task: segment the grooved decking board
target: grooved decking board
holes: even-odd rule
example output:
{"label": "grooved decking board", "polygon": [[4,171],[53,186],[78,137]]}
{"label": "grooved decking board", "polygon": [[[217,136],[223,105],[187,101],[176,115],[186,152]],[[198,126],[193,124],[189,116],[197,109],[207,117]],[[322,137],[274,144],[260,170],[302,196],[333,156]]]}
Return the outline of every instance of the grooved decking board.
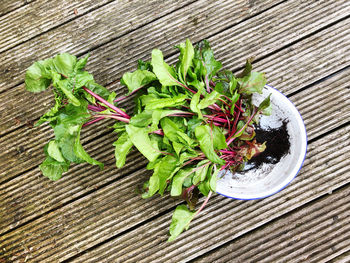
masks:
{"label": "grooved decking board", "polygon": [[[48,1],[43,0],[39,0],[29,4],[22,8],[15,10],[0,18],[0,53],[39,35],[76,17],[87,13],[114,0],[103,0],[95,1],[83,0],[85,1],[78,0],[70,1],[72,0],[56,1],[52,0]],[[121,8],[125,8],[126,5],[121,2]],[[74,12],[74,8],[78,12],[77,16]],[[126,6],[130,7],[130,3]]]}
{"label": "grooved decking board", "polygon": [[[99,173],[98,168],[92,168],[88,165],[81,165],[69,171],[65,178],[53,184],[40,175],[37,169],[26,171],[15,179],[3,184],[0,188],[0,202],[6,204],[2,210],[3,217],[0,222],[2,231],[8,230],[48,210],[58,206],[57,201],[60,200],[65,202],[75,197],[83,195],[94,187],[98,187],[126,174],[129,170],[137,169],[131,165],[137,164],[142,159],[141,155],[136,155],[136,159],[126,168],[119,170],[114,167],[113,150],[112,144],[116,137],[110,132],[95,141],[84,145],[87,150],[95,158],[108,164],[105,170]],[[349,120],[350,104],[350,95],[347,88],[350,80],[350,68],[315,86],[309,88],[291,98],[299,108],[305,120],[308,133],[311,139],[334,128],[336,124],[340,125]],[[3,168],[3,176],[7,172],[14,173],[24,167],[30,169],[40,164],[44,157],[42,149],[43,144],[47,142],[47,137],[37,140],[38,133],[51,134],[48,126],[44,128],[35,128],[36,132],[30,135],[26,133],[23,137],[33,148],[28,152],[18,153],[18,149],[3,153],[3,156],[13,156],[6,162],[14,164],[21,156],[22,167],[13,167],[7,164]],[[89,138],[103,134],[106,129],[100,129],[98,134],[91,128],[84,132],[83,143]],[[80,166],[89,169],[84,175],[79,171]],[[145,162],[141,162],[138,168],[142,168]],[[82,183],[87,188],[80,188]],[[328,115],[333,117],[327,120]]]}
{"label": "grooved decking board", "polygon": [[[323,1],[313,4],[305,3],[301,5],[299,1],[289,1],[269,10],[238,25],[228,29],[210,38],[216,57],[223,62],[225,68],[232,69],[242,66],[245,58],[254,55],[258,58],[276,50],[338,19],[350,12],[349,2],[335,5],[332,1]],[[121,54],[127,49],[130,57],[105,58],[106,50],[104,46],[92,53],[90,68],[99,76],[106,75],[100,79],[109,78],[108,82],[119,79],[124,72],[134,68],[136,59],[148,59],[151,49],[157,45],[157,41],[161,40],[163,36],[147,39],[149,50],[145,51],[145,35],[141,40],[130,48],[128,40],[137,38],[138,32],[134,32],[121,38],[117,45],[113,46],[107,54],[113,53]],[[39,98],[36,94],[31,94],[25,91],[23,86],[18,86],[0,94],[0,110],[3,101],[7,101],[7,114],[1,117],[0,134],[9,132],[15,128],[20,127],[29,120],[37,119],[45,110],[39,106],[34,108],[30,101],[35,100],[39,103],[47,104],[48,98],[45,94]],[[294,72],[284,71],[275,68],[268,73],[269,83],[275,84],[274,76],[278,75],[275,79],[284,78],[292,78],[292,76],[280,76],[285,73],[293,76]],[[324,55],[325,59],[332,59],[346,63],[349,56],[343,56],[342,52],[329,53],[325,50]],[[295,45],[283,52],[292,57],[299,52],[302,47]],[[194,30],[189,32],[188,37],[194,35],[203,37],[214,31],[209,28],[198,33]],[[278,88],[289,93],[295,80],[282,83],[286,86],[282,86],[280,81]],[[166,55],[174,51],[171,43],[162,43],[162,49]],[[17,110],[15,102],[25,96],[27,100],[22,100],[21,112]],[[157,30],[151,27],[146,32],[154,31],[164,32],[165,28],[159,26]],[[275,56],[272,63],[281,64],[285,61]],[[252,33],[251,37],[247,37],[247,31],[252,31],[252,25],[257,25]],[[310,47],[308,51],[312,56],[318,49]],[[328,72],[334,68],[330,63],[324,70]],[[295,63],[303,62],[303,57],[296,57]],[[344,38],[344,46],[348,45],[349,38]],[[307,71],[312,64],[303,66]],[[168,35],[172,32],[171,26],[167,31]],[[307,13],[300,13],[300,9],[306,10]],[[271,21],[275,21],[274,26],[270,27]],[[204,22],[199,21],[198,28]],[[170,57],[170,61],[174,62],[174,57]],[[103,61],[110,61],[107,66]],[[97,65],[101,66],[101,70],[97,69]],[[310,42],[315,43],[315,37]],[[265,67],[260,68],[264,70],[269,70]],[[306,75],[300,82],[305,81]],[[286,13],[291,14],[286,17]],[[171,40],[176,44],[176,40]],[[349,52],[345,49],[344,53]]]}
{"label": "grooved decking board", "polygon": [[322,262],[326,262],[340,255],[350,247],[350,186],[349,186],[323,198],[307,205],[301,209],[266,225],[242,237],[232,241],[217,250],[194,261],[198,263],[203,262],[223,263],[230,262],[257,262],[261,263],[276,262],[313,262],[317,263]]}
{"label": "grooved decking board", "polygon": [[[136,61],[131,55],[137,55],[136,45],[144,52],[162,43],[166,43],[172,48],[181,39],[192,35],[200,28],[208,33],[208,27],[217,32],[227,27],[227,22],[236,23],[248,17],[262,8],[266,8],[280,1],[274,0],[264,1],[260,0],[249,9],[249,0],[242,0],[233,2],[228,0],[224,1],[204,0],[198,1],[186,6],[185,3],[194,2],[188,0],[183,2],[173,1],[159,1],[155,0],[153,5],[148,5],[148,1],[139,1],[134,3],[136,9],[140,2],[149,8],[140,8],[124,13],[114,1],[111,5],[113,6],[102,13],[103,8],[92,12],[60,27],[54,29],[38,38],[34,38],[26,43],[3,53],[0,59],[0,92],[23,82],[23,73],[34,61],[46,58],[63,51],[78,54],[84,53],[105,43],[114,39],[112,42],[99,48],[103,56],[99,56],[98,61],[90,65],[104,70],[117,61],[131,59],[134,66]],[[135,27],[131,25],[136,21],[150,21],[157,17],[161,18],[122,39],[119,37]],[[110,82],[103,74],[96,79],[103,84]],[[132,21],[128,20],[130,14],[137,13],[136,17],[131,15]],[[114,72],[109,72],[109,79],[113,77]],[[113,45],[115,50],[107,49]],[[119,67],[125,68],[124,62]],[[91,52],[93,58],[96,51]]]}
{"label": "grooved decking board", "polygon": [[[113,166],[106,172],[98,172],[97,168],[86,175],[86,178],[80,179],[79,170],[71,170],[68,174],[67,182],[63,186],[57,183],[57,188],[55,187],[50,190],[50,184],[38,172],[38,170],[30,170],[37,166],[43,159],[42,147],[48,141],[48,137],[52,136],[52,132],[46,127],[44,128],[37,128],[26,131],[20,136],[21,129],[1,139],[3,143],[5,142],[9,145],[9,150],[3,153],[0,157],[7,158],[4,166],[0,167],[2,170],[2,180],[6,179],[6,175],[15,175],[19,173],[25,173],[16,179],[5,184],[1,188],[6,190],[2,198],[7,202],[15,200],[22,200],[9,210],[4,210],[5,216],[2,221],[2,231],[8,230],[19,224],[23,223],[33,217],[58,206],[56,202],[60,198],[65,200],[69,200],[69,195],[75,197],[83,195],[88,190],[77,187],[82,179],[92,189],[92,185],[99,186],[116,179],[120,175],[110,178],[110,173],[113,173]],[[328,116],[337,111],[340,104],[345,112],[349,107],[349,103],[348,99],[344,104],[343,98],[339,97],[325,107],[325,111],[321,111],[320,115],[315,114],[315,110],[323,107],[324,101],[328,100],[329,94],[326,89],[337,90],[346,97],[346,82],[349,78],[345,72],[343,75],[337,75],[330,79],[324,86],[321,85],[311,89],[315,90],[319,89],[323,91],[316,93],[317,97],[312,97],[314,93],[310,93],[310,89],[306,90],[301,97],[305,97],[309,93],[310,105],[306,99],[300,102],[307,108],[302,112],[305,120],[316,118],[321,125],[317,127],[319,133],[329,131],[333,126],[328,124],[335,121],[344,122],[347,118],[334,118],[327,122],[321,122],[322,118]],[[113,148],[111,144],[116,138],[109,134],[93,144],[94,146],[86,145],[86,149],[95,157],[97,158],[98,154],[94,149],[98,148],[98,142],[103,141],[108,152],[106,161],[112,163],[113,153]],[[89,138],[96,136],[91,129],[85,135]],[[42,189],[55,194],[55,198],[49,200],[50,196]],[[16,166],[18,158],[21,162],[21,166]],[[298,100],[291,99],[298,105]],[[100,176],[95,177],[93,173],[97,173]],[[36,206],[31,205],[36,200]],[[343,117],[345,115],[338,114],[337,116]],[[314,130],[308,128],[309,133]],[[15,215],[10,211],[17,211]],[[309,122],[311,126],[314,122]],[[23,149],[19,148],[22,144]],[[27,209],[31,207],[34,209]]]}
{"label": "grooved decking board", "polygon": [[8,13],[24,6],[28,3],[36,1],[34,0],[1,0],[0,3],[0,16],[2,16]]}
{"label": "grooved decking board", "polygon": [[106,257],[104,262],[179,262],[192,259],[198,256],[309,202],[337,188],[350,182],[349,171],[350,159],[342,157],[350,150],[350,125],[338,131],[332,133],[308,146],[308,157],[301,172],[289,186],[279,193],[268,198],[254,201],[239,201],[217,196],[212,200],[202,214],[191,224],[191,228],[187,231],[177,240],[171,243],[166,242],[171,213],[167,213],[125,233],[123,231],[141,223],[165,211],[176,203],[167,197],[161,198],[157,197],[150,200],[143,200],[136,194],[131,194],[130,187],[139,182],[141,173],[137,172],[123,179],[59,209],[9,233],[2,236],[0,242],[6,249],[6,255],[11,255],[15,261],[15,254],[25,255],[23,244],[29,249],[33,260],[53,262],[64,260],[81,252],[110,238],[112,240],[75,259],[79,262],[102,262],[102,258]]}
{"label": "grooved decking board", "polygon": [[290,97],[291,101],[294,102],[299,111],[304,118],[304,122],[307,128],[307,134],[309,139],[313,139],[318,136],[341,125],[350,121],[350,68],[349,68],[317,84]]}

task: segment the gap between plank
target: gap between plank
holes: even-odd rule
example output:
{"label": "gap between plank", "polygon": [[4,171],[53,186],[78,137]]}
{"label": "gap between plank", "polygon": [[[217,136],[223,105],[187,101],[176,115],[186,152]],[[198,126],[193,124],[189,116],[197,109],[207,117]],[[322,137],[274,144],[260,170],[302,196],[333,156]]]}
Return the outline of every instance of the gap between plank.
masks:
{"label": "gap between plank", "polygon": [[[284,214],[269,221],[262,225],[257,228],[251,230],[238,237],[231,240],[213,249],[208,251],[201,255],[187,262],[193,262],[202,258],[209,255],[209,254],[217,251],[232,243],[234,241],[245,237],[257,231],[261,228],[267,225],[272,224],[282,219],[291,215],[291,214],[299,212],[304,209],[308,206],[318,202],[319,201],[325,198],[330,194],[326,193],[309,202],[304,204],[297,208]],[[350,186],[350,182],[332,190],[332,193],[337,193]]]}

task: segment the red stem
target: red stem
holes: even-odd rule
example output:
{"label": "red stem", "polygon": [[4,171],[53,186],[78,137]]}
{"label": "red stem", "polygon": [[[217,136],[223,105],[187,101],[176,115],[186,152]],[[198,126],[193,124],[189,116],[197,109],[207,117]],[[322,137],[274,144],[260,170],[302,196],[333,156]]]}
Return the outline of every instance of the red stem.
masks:
{"label": "red stem", "polygon": [[83,87],[84,90],[91,95],[113,110],[119,114],[123,117],[130,119],[130,116],[123,111],[118,108],[110,103],[104,99],[87,88],[85,87]]}

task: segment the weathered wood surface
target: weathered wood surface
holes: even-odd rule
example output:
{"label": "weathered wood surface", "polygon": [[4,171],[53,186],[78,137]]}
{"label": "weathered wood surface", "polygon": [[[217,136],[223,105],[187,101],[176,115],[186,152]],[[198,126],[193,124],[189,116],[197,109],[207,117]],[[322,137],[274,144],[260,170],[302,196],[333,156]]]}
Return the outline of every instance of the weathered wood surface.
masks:
{"label": "weathered wood surface", "polygon": [[6,15],[7,14],[17,9],[19,9],[27,5],[28,3],[36,1],[34,0],[3,0],[1,1],[0,2],[0,16]]}
{"label": "weathered wood surface", "polygon": [[193,262],[211,262],[216,263],[223,262],[280,262],[282,257],[284,262],[327,262],[335,258],[349,249],[350,243],[350,185],[330,195],[325,196],[316,202],[309,204],[295,212],[282,217],[275,221],[270,223],[263,227],[224,246],[212,253],[196,260]]}
{"label": "weathered wood surface", "polygon": [[[167,262],[178,262],[193,259],[204,260],[222,256],[229,260],[234,255],[224,249],[235,244],[244,244],[258,236],[263,236],[262,244],[275,236],[274,231],[289,231],[294,241],[300,234],[313,233],[313,220],[317,220],[327,227],[328,217],[312,219],[312,211],[318,207],[332,208],[339,198],[347,199],[350,163],[347,157],[350,145],[349,128],[350,113],[349,84],[349,29],[350,1],[274,1],[265,1],[123,1],[99,1],[90,6],[84,1],[78,1],[86,10],[78,15],[69,12],[74,6],[67,1],[66,12],[50,18],[51,10],[38,19],[38,24],[28,26],[21,39],[11,31],[4,35],[11,40],[0,57],[0,135],[1,163],[0,174],[0,261],[9,262],[60,262],[65,260],[80,262]],[[225,67],[238,70],[247,56],[255,55],[257,69],[267,72],[270,83],[291,97],[303,116],[311,142],[304,168],[293,183],[280,193],[264,200],[247,202],[235,201],[218,196],[212,199],[208,207],[181,239],[173,243],[165,243],[172,209],[179,202],[166,197],[143,200],[133,190],[148,176],[143,168],[146,162],[135,151],[124,169],[115,169],[111,143],[116,139],[109,129],[102,128],[96,132],[89,128],[84,131],[85,147],[93,156],[107,164],[104,171],[85,165],[77,165],[60,181],[52,183],[41,176],[37,166],[43,158],[42,147],[52,134],[47,126],[30,128],[30,122],[37,119],[44,110],[33,106],[31,100],[45,104],[49,95],[37,96],[23,92],[23,72],[35,59],[48,57],[60,51],[69,51],[80,55],[91,51],[91,62],[89,69],[101,83],[122,93],[122,89],[116,82],[124,72],[133,68],[137,59],[147,59],[152,48],[156,46],[164,50],[169,62],[174,61],[175,50],[171,47],[187,37],[195,41],[205,38],[209,39],[218,59],[224,62]],[[347,226],[345,205],[340,205],[336,228],[326,228],[321,241],[298,256],[314,260],[347,259],[349,247],[345,235],[341,233]],[[278,228],[275,223],[285,225],[289,218],[298,218],[298,213],[311,214],[302,231],[293,230],[293,226]],[[16,24],[26,19],[22,14],[32,12],[24,7],[40,6],[39,0],[6,13],[3,17],[21,18]],[[334,235],[338,236],[339,247],[327,243]],[[272,241],[269,250],[272,256],[279,247]],[[255,255],[247,253],[242,250],[236,252],[253,260]],[[342,186],[334,196],[320,197]],[[74,32],[76,26],[84,27],[83,32]],[[296,251],[301,243],[295,242]],[[283,259],[283,252],[276,260]],[[125,10],[117,9],[124,4]],[[281,237],[280,242],[289,242]],[[61,4],[51,2],[57,7]]]}

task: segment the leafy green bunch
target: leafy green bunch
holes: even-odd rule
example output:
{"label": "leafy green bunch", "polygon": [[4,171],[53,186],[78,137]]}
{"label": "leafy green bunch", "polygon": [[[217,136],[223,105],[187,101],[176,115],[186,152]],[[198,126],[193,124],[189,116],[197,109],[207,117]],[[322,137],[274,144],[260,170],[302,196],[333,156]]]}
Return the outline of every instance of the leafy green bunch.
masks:
{"label": "leafy green bunch", "polygon": [[[215,59],[208,42],[204,40],[194,47],[190,41],[177,45],[180,55],[177,64],[172,66],[165,63],[162,52],[157,48],[152,51],[151,61],[147,62],[139,61],[137,70],[123,74],[121,84],[126,86],[130,92],[125,96],[116,98],[116,93],[108,90],[95,82],[93,76],[84,70],[88,57],[78,60],[75,56],[65,53],[43,61],[36,62],[27,70],[25,82],[27,90],[34,92],[42,91],[50,87],[55,95],[55,105],[39,119],[36,126],[47,121],[54,130],[55,136],[44,148],[46,158],[39,168],[43,174],[53,180],[58,180],[69,168],[70,164],[86,162],[103,168],[103,164],[90,157],[83,148],[80,142],[80,133],[83,127],[107,118],[116,120],[113,127],[118,139],[114,142],[116,165],[119,169],[124,165],[128,154],[134,146],[149,162],[146,168],[154,172],[144,184],[142,198],[148,198],[158,193],[162,195],[168,191],[172,197],[182,198],[185,203],[178,205],[175,210],[170,227],[170,242],[188,227],[191,221],[206,205],[211,195],[215,193],[217,180],[228,170],[235,172],[244,168],[245,163],[265,149],[265,143],[256,143],[254,125],[258,123],[260,114],[270,114],[270,95],[258,105],[252,104],[252,93],[261,93],[266,81],[265,74],[252,71],[251,60],[247,60],[244,71],[236,76],[230,71],[222,69],[222,64]],[[134,113],[131,117],[124,110],[118,107],[118,103],[132,97],[135,102]],[[201,206],[196,211],[196,207],[200,194],[207,196]]]}

